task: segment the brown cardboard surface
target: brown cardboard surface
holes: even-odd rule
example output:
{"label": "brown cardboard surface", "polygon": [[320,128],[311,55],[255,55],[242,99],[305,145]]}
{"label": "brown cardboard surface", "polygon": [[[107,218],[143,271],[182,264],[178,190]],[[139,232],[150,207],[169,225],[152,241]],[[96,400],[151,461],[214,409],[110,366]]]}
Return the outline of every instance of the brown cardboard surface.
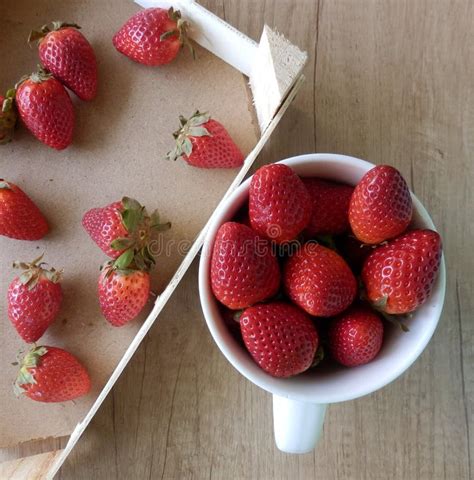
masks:
{"label": "brown cardboard surface", "polygon": [[[189,115],[194,109],[207,110],[226,126],[245,155],[256,145],[258,137],[244,76],[203,49],[197,48],[198,59],[193,62],[189,52],[183,52],[173,64],[164,67],[150,68],[135,64],[116,52],[111,43],[112,36],[125,20],[139,8],[130,1],[47,1],[7,0],[2,3],[0,19],[0,88],[4,90],[25,73],[32,72],[37,62],[36,49],[27,47],[26,39],[31,28],[58,19],[77,22],[95,49],[99,64],[100,84],[97,100],[88,103],[77,100],[72,93],[76,114],[76,128],[73,145],[63,152],[55,152],[37,141],[21,126],[14,142],[0,149],[0,176],[20,185],[34,200],[49,219],[53,231],[40,242],[23,242],[0,237],[0,416],[0,447],[35,438],[68,435],[88,410],[152,306],[136,321],[120,329],[110,327],[101,316],[96,297],[96,285],[99,266],[106,258],[81,228],[81,216],[91,207],[105,205],[126,195],[135,197],[151,209],[159,208],[163,219],[172,221],[174,227],[162,236],[162,251],[153,274],[153,290],[160,293],[176,270],[186,252],[235,176],[237,170],[202,170],[190,167],[182,161],[168,162],[163,157],[172,145],[171,132],[177,128],[177,114]],[[5,293],[14,273],[10,264],[15,259],[30,260],[44,250],[46,261],[57,268],[64,268],[64,301],[60,316],[38,343],[64,347],[77,355],[90,370],[93,386],[91,394],[73,403],[44,404],[14,397],[11,386],[18,368],[12,364],[19,348],[24,345],[7,319]]]}

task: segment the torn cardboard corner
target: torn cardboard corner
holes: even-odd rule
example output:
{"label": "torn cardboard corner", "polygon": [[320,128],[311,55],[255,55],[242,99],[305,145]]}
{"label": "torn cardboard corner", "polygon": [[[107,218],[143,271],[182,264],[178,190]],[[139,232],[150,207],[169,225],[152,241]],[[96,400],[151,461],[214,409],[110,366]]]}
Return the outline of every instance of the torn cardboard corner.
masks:
{"label": "torn cardboard corner", "polygon": [[288,94],[290,90],[301,75],[302,70],[307,60],[307,54],[291,43],[280,34],[272,30],[266,24],[253,60],[250,75],[250,84],[252,91],[256,110],[261,131],[265,130],[277,111],[282,101]]}
{"label": "torn cardboard corner", "polygon": [[[16,141],[1,149],[2,176],[20,185],[38,204],[52,223],[52,234],[39,242],[17,242],[0,237],[0,267],[9,274],[0,278],[0,292],[5,291],[13,273],[9,268],[12,259],[33,259],[39,250],[46,250],[46,260],[58,268],[65,268],[64,307],[60,317],[41,340],[41,344],[61,346],[77,355],[89,368],[93,382],[93,392],[73,403],[47,405],[11,397],[10,384],[17,371],[10,363],[22,344],[3,313],[0,325],[0,362],[4,368],[0,377],[0,447],[38,438],[71,435],[66,448],[57,456],[48,471],[48,479],[57,471],[91,420],[168,300],[202,245],[208,222],[220,201],[228,196],[241,182],[296,94],[303,79],[301,72],[306,56],[267,27],[259,45],[191,0],[176,1],[193,22],[192,37],[205,48],[198,48],[198,59],[194,62],[184,50],[172,64],[157,69],[135,64],[115,51],[111,42],[112,35],[138,8],[130,2],[102,3],[86,0],[79,5],[73,0],[58,3],[51,0],[38,0],[32,7],[28,0],[18,0],[0,20],[5,39],[0,45],[4,66],[0,72],[0,84],[9,85],[36,65],[37,53],[17,40],[25,38],[30,28],[60,17],[77,22],[94,47],[98,59],[100,85],[97,100],[87,103],[75,100],[76,128],[73,146],[59,153],[41,144],[23,129],[19,129]],[[152,276],[152,289],[161,293],[153,306],[139,319],[119,329],[109,326],[101,316],[96,297],[98,269],[105,256],[89,239],[80,225],[83,213],[91,207],[102,206],[117,200],[124,195],[135,197],[151,209],[158,208],[163,219],[172,221],[173,229],[163,234],[164,247]],[[174,125],[180,114],[188,115],[195,109],[207,110],[226,127],[247,158],[241,170],[207,170],[192,168],[182,161],[168,162],[163,160],[172,143],[170,125]],[[274,57],[263,72],[252,66],[254,62],[269,55]],[[249,76],[254,99],[250,98],[243,73]],[[262,134],[258,134],[252,101],[255,105]],[[14,425],[9,420],[20,415],[25,421]],[[0,309],[4,313],[7,305],[0,297]],[[278,59],[278,45],[287,52]],[[183,242],[190,246],[185,256],[182,252]],[[295,59],[290,73],[286,73],[291,58]],[[271,95],[265,95],[265,88],[271,88]]]}

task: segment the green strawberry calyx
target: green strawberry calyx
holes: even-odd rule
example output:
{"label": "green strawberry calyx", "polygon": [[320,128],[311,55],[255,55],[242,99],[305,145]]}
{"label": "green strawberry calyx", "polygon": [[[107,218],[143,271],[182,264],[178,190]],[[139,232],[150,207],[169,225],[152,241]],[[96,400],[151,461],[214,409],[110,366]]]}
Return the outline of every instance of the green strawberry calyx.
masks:
{"label": "green strawberry calyx", "polygon": [[21,84],[26,81],[29,80],[35,83],[41,83],[50,79],[54,76],[41,65],[38,65],[37,71],[30,74],[30,75],[23,75],[15,85],[15,91],[18,90]]}
{"label": "green strawberry calyx", "polygon": [[0,145],[6,144],[12,140],[14,131],[17,121],[17,112],[15,102],[16,89],[12,88],[6,92],[5,97],[1,96],[0,97]]}
{"label": "green strawberry calyx", "polygon": [[39,362],[41,357],[46,354],[48,350],[47,347],[34,345],[24,357],[21,363],[20,369],[14,384],[14,390],[16,395],[18,396],[25,392],[24,385],[31,385],[37,383],[34,377],[34,371],[32,374],[31,370],[39,366]]}
{"label": "green strawberry calyx", "polygon": [[62,270],[57,270],[52,267],[49,269],[44,268],[47,264],[42,261],[44,254],[29,263],[15,261],[13,264],[13,268],[17,268],[23,270],[17,279],[24,285],[28,286],[28,290],[33,290],[41,279],[44,278],[54,283],[59,283],[62,276]]}
{"label": "green strawberry calyx", "polygon": [[133,260],[128,266],[124,267],[119,263],[118,265],[116,260],[110,260],[102,264],[100,268],[101,272],[106,272],[102,280],[104,283],[108,280],[111,275],[116,274],[123,276],[131,275],[138,272],[148,273],[148,270],[144,270],[137,267]]}
{"label": "green strawberry calyx", "polygon": [[114,262],[116,268],[122,270],[126,270],[130,267],[147,272],[155,262],[154,256],[151,247],[151,241],[154,233],[167,230],[172,227],[170,222],[160,223],[160,216],[157,210],[153,211],[150,216],[145,208],[136,200],[125,196],[122,200],[123,209],[120,212],[122,223],[128,234],[126,237],[121,237],[114,240],[110,245],[112,249],[123,252]]}
{"label": "green strawberry calyx", "polygon": [[204,126],[211,118],[207,112],[202,113],[197,110],[189,119],[179,115],[180,127],[176,132],[172,133],[176,143],[174,148],[169,152],[167,154],[167,160],[175,160],[179,158],[183,155],[190,156],[193,148],[190,137],[212,136],[211,134]]}
{"label": "green strawberry calyx", "polygon": [[195,51],[189,39],[188,30],[190,26],[188,22],[182,19],[182,16],[180,11],[170,7],[168,11],[168,16],[170,20],[176,23],[176,28],[165,32],[159,37],[161,41],[173,36],[178,36],[181,47],[187,46],[190,50],[194,59],[196,58]]}
{"label": "green strawberry calyx", "polygon": [[388,300],[388,296],[385,295],[373,302],[370,302],[373,309],[377,311],[385,320],[401,329],[404,333],[409,332],[409,327],[402,320],[408,317],[404,314],[397,314],[399,315],[391,314],[386,312],[386,308]]}
{"label": "green strawberry calyx", "polygon": [[28,43],[32,43],[32,42],[36,41],[40,42],[48,33],[59,30],[63,28],[71,28],[80,29],[81,27],[74,23],[70,23],[59,21],[54,21],[49,24],[46,24],[36,30],[32,30],[28,38]]}

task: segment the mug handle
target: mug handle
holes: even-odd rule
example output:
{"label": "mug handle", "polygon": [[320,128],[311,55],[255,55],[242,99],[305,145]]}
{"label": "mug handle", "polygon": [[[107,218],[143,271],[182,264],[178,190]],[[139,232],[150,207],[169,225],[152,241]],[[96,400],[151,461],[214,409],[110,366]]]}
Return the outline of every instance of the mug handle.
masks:
{"label": "mug handle", "polygon": [[322,433],[326,409],[327,405],[305,402],[294,400],[273,394],[273,414],[275,442],[279,450],[288,453],[294,453],[298,454],[307,453],[314,449]]}

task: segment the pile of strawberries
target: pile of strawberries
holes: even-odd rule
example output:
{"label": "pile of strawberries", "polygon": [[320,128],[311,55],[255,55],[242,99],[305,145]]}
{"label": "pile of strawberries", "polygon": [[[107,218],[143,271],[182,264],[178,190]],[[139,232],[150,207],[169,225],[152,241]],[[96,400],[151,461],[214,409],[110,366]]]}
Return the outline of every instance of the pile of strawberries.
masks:
{"label": "pile of strawberries", "polygon": [[283,164],[272,164],[261,168],[252,176],[248,203],[233,221],[224,223],[217,232],[211,258],[211,287],[215,296],[223,306],[223,317],[231,330],[241,340],[256,363],[269,374],[276,377],[287,377],[299,374],[320,363],[324,355],[344,366],[351,367],[368,363],[376,357],[383,345],[385,320],[405,325],[399,320],[402,315],[408,316],[424,303],[431,294],[441,262],[441,240],[437,232],[430,230],[409,229],[413,213],[412,199],[406,182],[395,168],[383,165],[369,170],[355,187],[317,178],[301,178],[289,167]]}

